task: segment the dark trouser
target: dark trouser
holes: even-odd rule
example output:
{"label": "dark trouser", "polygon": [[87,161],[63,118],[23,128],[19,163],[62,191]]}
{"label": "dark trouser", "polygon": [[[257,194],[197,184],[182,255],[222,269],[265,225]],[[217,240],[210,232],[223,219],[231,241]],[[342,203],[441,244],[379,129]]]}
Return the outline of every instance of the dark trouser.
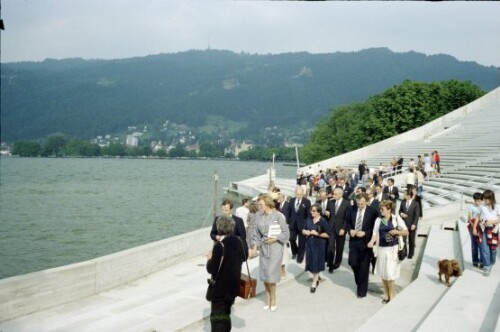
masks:
{"label": "dark trouser", "polygon": [[370,256],[370,251],[367,247],[365,242],[363,239],[355,240],[351,238],[350,243],[349,254],[349,258],[348,260],[349,264],[353,270],[355,279],[355,282],[357,286],[357,295],[361,297],[366,296],[368,289],[369,274]]}
{"label": "dark trouser", "polygon": [[330,236],[328,241],[328,245],[327,266],[330,268],[336,268],[340,267],[342,259],[344,249],[345,241],[345,236],[340,236],[334,231],[329,234]]}
{"label": "dark trouser", "polygon": [[[413,256],[414,254],[415,248],[416,230],[410,230],[410,227],[408,227],[409,235],[406,237],[404,237],[405,243],[406,245],[407,243],[408,252],[408,256],[409,258]],[[407,240],[406,238],[408,238],[408,242]]]}
{"label": "dark trouser", "polygon": [[374,256],[373,250],[371,250],[370,253],[370,261],[371,269],[372,273],[374,273],[377,259],[378,258]]}
{"label": "dark trouser", "polygon": [[210,317],[211,327],[211,331],[223,332],[230,331],[232,326],[231,324],[231,320],[230,316],[232,303],[228,303],[224,301],[220,300],[216,300],[211,302],[211,312]]}
{"label": "dark trouser", "polygon": [[[305,253],[306,238],[302,233],[302,228],[295,226],[291,226],[290,229],[290,245],[292,253],[292,255],[297,255],[297,260],[303,260]],[[298,246],[297,243],[297,237],[298,239]]]}

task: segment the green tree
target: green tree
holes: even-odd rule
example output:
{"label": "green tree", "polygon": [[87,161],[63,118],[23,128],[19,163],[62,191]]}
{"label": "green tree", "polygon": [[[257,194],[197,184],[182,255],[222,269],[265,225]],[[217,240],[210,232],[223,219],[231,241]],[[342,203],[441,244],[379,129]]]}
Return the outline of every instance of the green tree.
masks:
{"label": "green tree", "polygon": [[64,152],[64,148],[68,140],[68,139],[65,135],[61,134],[54,134],[49,136],[48,136],[47,140],[44,145],[42,155],[45,156],[53,156],[58,157],[63,156]]}
{"label": "green tree", "polygon": [[35,157],[40,156],[42,149],[41,145],[39,143],[31,141],[16,141],[13,146],[12,153],[13,155],[17,155],[21,157]]}
{"label": "green tree", "polygon": [[200,143],[200,147],[199,156],[204,157],[219,157],[223,155],[224,155],[224,149],[222,145],[215,142],[203,141],[201,142]]}
{"label": "green tree", "polygon": [[306,163],[310,163],[330,158],[385,139],[421,126],[484,95],[484,91],[470,82],[462,82],[454,80],[429,83],[407,81],[388,89],[382,93],[369,98],[365,102],[339,106],[332,109],[329,117],[318,123],[308,142],[301,151],[301,157]]}
{"label": "green tree", "polygon": [[119,143],[110,143],[109,146],[102,148],[101,153],[102,151],[102,155],[109,156],[125,156],[127,153],[124,145]]}
{"label": "green tree", "polygon": [[178,144],[176,147],[169,151],[168,155],[171,157],[179,158],[180,157],[188,157],[189,155],[188,151],[185,150],[185,146],[182,144]]}
{"label": "green tree", "polygon": [[73,156],[92,157],[100,155],[100,149],[99,145],[91,143],[87,141],[80,140],[75,138],[72,138],[67,141],[62,150],[64,155],[69,156]]}
{"label": "green tree", "polygon": [[167,152],[163,149],[159,149],[161,150],[157,150],[154,154],[155,156],[162,157],[167,157]]}

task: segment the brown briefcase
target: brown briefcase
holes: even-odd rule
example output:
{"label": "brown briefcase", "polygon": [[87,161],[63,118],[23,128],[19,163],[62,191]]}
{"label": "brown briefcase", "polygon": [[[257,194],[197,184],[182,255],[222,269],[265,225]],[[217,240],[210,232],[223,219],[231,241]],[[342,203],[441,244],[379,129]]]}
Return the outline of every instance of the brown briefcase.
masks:
{"label": "brown briefcase", "polygon": [[244,298],[244,299],[248,299],[256,296],[256,283],[257,283],[256,279],[250,277],[250,278],[245,274],[242,273],[240,277],[240,285],[239,292],[238,296]]}

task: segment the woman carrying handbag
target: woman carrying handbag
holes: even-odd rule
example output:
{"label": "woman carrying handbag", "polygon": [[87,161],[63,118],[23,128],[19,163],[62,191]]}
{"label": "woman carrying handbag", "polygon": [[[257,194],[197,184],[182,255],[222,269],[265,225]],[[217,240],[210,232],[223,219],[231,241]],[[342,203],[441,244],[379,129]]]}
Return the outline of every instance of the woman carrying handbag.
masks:
{"label": "woman carrying handbag", "polygon": [[400,274],[400,260],[398,256],[399,248],[399,236],[408,236],[408,231],[404,222],[400,217],[393,214],[395,203],[389,200],[386,200],[380,203],[380,207],[381,217],[376,219],[372,237],[370,241],[367,245],[370,248],[374,248],[374,253],[377,257],[375,269],[375,274],[379,275],[382,279],[384,290],[384,298],[382,302],[385,304],[394,298],[394,290],[395,280],[399,278]]}
{"label": "woman carrying handbag", "polygon": [[214,244],[212,251],[208,252],[207,270],[212,276],[209,280],[209,288],[207,291],[207,300],[211,301],[211,312],[210,317],[211,327],[211,331],[231,331],[231,320],[230,315],[231,311],[231,307],[239,293],[240,279],[242,264],[246,259],[246,253],[245,253],[240,239],[234,235],[234,231],[235,223],[231,217],[223,215],[218,218],[216,226],[218,233],[223,238]]}

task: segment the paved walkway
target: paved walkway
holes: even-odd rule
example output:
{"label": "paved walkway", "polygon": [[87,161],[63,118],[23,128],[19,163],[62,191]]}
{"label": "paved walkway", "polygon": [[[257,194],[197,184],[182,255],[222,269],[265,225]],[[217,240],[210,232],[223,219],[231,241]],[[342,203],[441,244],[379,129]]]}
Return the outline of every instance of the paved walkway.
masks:
{"label": "paved walkway", "polygon": [[[52,331],[128,331],[132,332],[171,331],[210,331],[210,326],[207,317],[210,311],[210,304],[204,299],[207,274],[205,268],[206,257],[198,257],[151,275],[135,282],[97,295],[12,320],[0,323],[0,331],[5,332],[31,331],[35,332]],[[371,275],[368,297],[361,299],[356,298],[353,274],[344,256],[343,265],[333,274],[323,273],[323,279],[314,295],[309,292],[310,282],[308,273],[304,273],[303,264],[299,265],[293,261],[289,262],[287,279],[278,286],[278,308],[276,312],[262,310],[264,296],[262,283],[258,281],[258,297],[250,300],[237,299],[232,316],[234,330],[261,331],[284,329],[296,331],[312,331],[319,328],[323,331],[353,331],[382,307],[381,300],[381,283],[377,276]],[[397,282],[400,287],[409,284],[415,261],[404,261],[403,277]],[[258,276],[258,259],[252,259],[249,264],[253,276]]]}
{"label": "paved walkway", "polygon": [[[290,264],[288,269],[302,271],[297,277],[280,284],[277,290],[277,301],[278,307],[276,312],[261,309],[265,303],[265,294],[261,293],[256,299],[248,300],[237,299],[236,303],[233,307],[232,316],[233,330],[250,331],[354,331],[384,306],[381,302],[383,291],[380,277],[370,274],[369,290],[367,298],[357,299],[354,278],[351,268],[347,264],[347,258],[345,254],[342,266],[331,275],[326,271],[322,273],[322,280],[315,293],[311,294],[309,290],[312,279],[308,273],[303,272],[303,266],[298,266],[294,263]],[[397,282],[397,291],[400,291],[410,283],[417,261],[413,259],[403,261],[401,278]],[[181,329],[181,331],[210,331],[210,323],[208,318]],[[420,243],[424,240],[419,238]],[[420,252],[418,247],[416,252]]]}

